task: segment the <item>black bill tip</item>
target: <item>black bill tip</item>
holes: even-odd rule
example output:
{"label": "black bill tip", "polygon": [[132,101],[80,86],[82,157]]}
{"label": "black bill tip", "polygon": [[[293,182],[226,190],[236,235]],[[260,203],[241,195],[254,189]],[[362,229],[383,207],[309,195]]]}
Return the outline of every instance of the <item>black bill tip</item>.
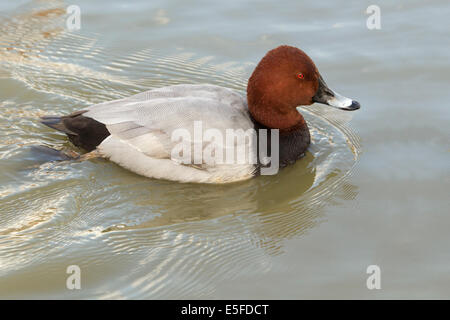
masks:
{"label": "black bill tip", "polygon": [[358,102],[354,100],[353,99],[351,105],[344,109],[343,110],[353,111],[356,110],[360,109],[360,105],[359,102]]}

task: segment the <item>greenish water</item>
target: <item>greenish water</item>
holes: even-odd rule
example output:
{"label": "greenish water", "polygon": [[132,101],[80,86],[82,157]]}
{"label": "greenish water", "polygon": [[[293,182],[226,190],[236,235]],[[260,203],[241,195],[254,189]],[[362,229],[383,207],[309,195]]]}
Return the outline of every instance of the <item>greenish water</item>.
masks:
{"label": "greenish water", "polygon": [[[0,298],[164,298],[168,299],[239,298],[450,298],[449,214],[450,162],[449,132],[450,101],[449,24],[450,4],[445,1],[380,1],[382,30],[368,30],[366,25],[368,1],[280,2],[268,1],[137,1],[133,3],[118,1],[74,1],[81,8],[81,30],[69,32],[65,25],[67,3],[56,1],[0,2],[0,286]],[[281,44],[299,46],[311,56],[331,88],[362,103],[361,111],[349,113],[317,105],[300,108],[312,132],[312,144],[306,157],[279,174],[228,185],[195,185],[148,179],[129,172],[105,160],[55,162],[36,145],[76,151],[66,137],[40,124],[37,117],[48,114],[65,114],[92,104],[124,97],[156,87],[181,83],[213,83],[244,93],[248,77],[265,52]],[[366,268],[374,264],[381,268],[381,290],[366,289]],[[78,265],[81,270],[81,290],[66,289],[67,266]]]}

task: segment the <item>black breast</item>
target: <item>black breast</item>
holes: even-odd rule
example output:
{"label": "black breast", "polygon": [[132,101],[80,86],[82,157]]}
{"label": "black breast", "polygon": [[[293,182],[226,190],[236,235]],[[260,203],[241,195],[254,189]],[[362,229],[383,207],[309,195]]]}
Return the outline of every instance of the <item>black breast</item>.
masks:
{"label": "black breast", "polygon": [[[303,157],[310,143],[310,133],[306,123],[303,125],[288,131],[279,130],[279,167],[282,168],[294,163],[299,159]],[[254,121],[257,132],[258,140],[258,165],[263,166],[260,156],[259,148],[260,146],[261,133],[259,129],[267,129],[267,139],[268,153],[269,157],[272,157],[271,153],[273,149],[271,145],[271,129],[264,126]],[[267,166],[271,164],[266,164]]]}

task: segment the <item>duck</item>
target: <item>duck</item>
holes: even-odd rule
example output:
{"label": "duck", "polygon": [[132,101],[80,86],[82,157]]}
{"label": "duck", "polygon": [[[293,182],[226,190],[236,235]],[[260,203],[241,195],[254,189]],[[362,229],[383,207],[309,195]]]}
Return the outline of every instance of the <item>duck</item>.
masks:
{"label": "duck", "polygon": [[280,169],[293,164],[304,156],[311,142],[310,132],[307,123],[296,107],[318,103],[348,111],[360,109],[358,101],[343,96],[329,88],[311,58],[302,50],[294,46],[282,45],[267,52],[255,68],[248,81],[246,98],[232,89],[210,84],[180,84],[156,88],[121,99],[99,103],[63,116],[45,116],[40,119],[43,124],[64,133],[74,145],[86,151],[80,158],[84,160],[98,157],[107,159],[130,171],[146,177],[188,183],[211,183],[216,184],[242,181],[264,174],[277,174]]}

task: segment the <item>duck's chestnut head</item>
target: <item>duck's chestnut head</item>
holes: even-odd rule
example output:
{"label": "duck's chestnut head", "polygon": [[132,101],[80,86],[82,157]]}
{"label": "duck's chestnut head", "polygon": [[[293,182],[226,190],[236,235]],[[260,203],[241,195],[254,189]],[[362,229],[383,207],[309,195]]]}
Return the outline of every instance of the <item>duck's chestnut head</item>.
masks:
{"label": "duck's chestnut head", "polygon": [[316,102],[325,104],[345,110],[355,110],[360,108],[359,102],[344,97],[329,89],[310,57],[300,49],[284,45],[271,50],[264,56],[255,69],[249,80],[247,90],[247,97],[250,112],[255,120],[269,127],[284,129],[296,125],[299,121],[303,120],[296,110],[296,106],[309,105]]}

